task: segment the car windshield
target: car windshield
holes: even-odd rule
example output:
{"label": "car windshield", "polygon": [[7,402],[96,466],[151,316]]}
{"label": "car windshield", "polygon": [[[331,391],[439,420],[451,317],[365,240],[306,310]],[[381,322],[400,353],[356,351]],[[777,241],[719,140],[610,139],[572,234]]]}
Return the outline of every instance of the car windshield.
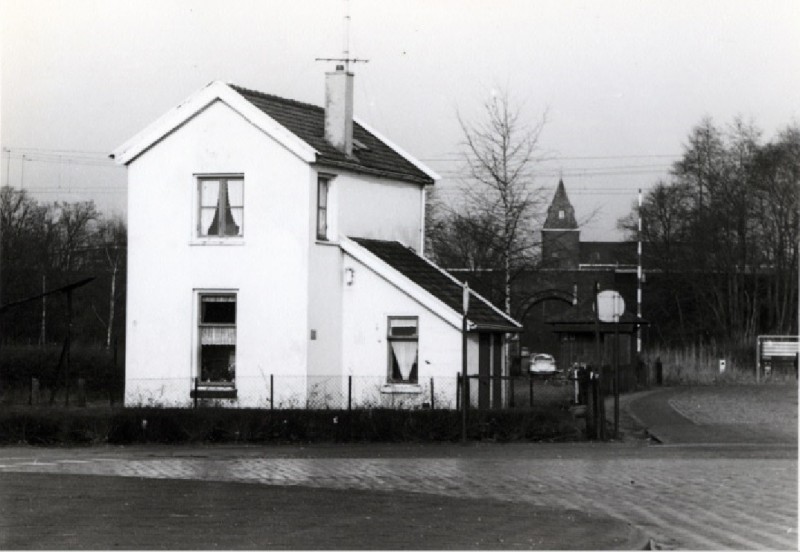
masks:
{"label": "car windshield", "polygon": [[547,355],[537,355],[534,357],[534,361],[551,361],[552,359],[553,358]]}

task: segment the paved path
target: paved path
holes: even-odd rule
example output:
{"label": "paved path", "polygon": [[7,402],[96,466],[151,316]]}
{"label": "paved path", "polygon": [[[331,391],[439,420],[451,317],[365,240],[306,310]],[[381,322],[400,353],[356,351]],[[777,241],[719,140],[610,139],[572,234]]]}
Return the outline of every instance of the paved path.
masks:
{"label": "paved path", "polygon": [[[639,425],[646,428],[647,433],[660,443],[672,445],[731,445],[754,446],[784,444],[797,446],[797,414],[796,393],[794,412],[776,411],[773,415],[782,419],[769,420],[769,404],[758,410],[744,409],[741,402],[754,396],[759,399],[759,392],[766,388],[750,386],[733,386],[726,388],[701,387],[697,388],[670,388],[642,393],[625,398],[628,412]],[[770,401],[770,394],[764,394],[763,401]],[[725,417],[717,414],[727,410]],[[710,407],[704,406],[708,402],[714,402]]]}
{"label": "paved path", "polygon": [[[348,452],[338,458],[335,448],[288,450],[259,457],[260,448],[226,449],[222,452],[202,447],[163,447],[128,449],[3,449],[0,472],[19,473],[85,474],[175,480],[193,480],[362,491],[398,491],[447,497],[507,501],[523,509],[527,505],[588,512],[629,522],[665,548],[716,549],[795,549],[797,545],[797,461],[782,448],[765,455],[762,451],[743,451],[738,458],[720,458],[706,449],[683,450],[613,444],[468,447],[455,458],[449,455],[456,447],[433,447],[438,453],[409,457],[413,448],[393,455],[391,447],[383,447],[390,457],[382,458],[352,457]],[[589,539],[582,548],[596,548]]]}

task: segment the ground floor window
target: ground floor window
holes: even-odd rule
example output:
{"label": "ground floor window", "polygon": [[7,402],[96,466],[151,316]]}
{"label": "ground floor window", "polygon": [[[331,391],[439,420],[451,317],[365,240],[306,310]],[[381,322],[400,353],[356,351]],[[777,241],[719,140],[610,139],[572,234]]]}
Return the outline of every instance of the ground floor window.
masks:
{"label": "ground floor window", "polygon": [[234,385],[235,379],[236,353],[236,295],[231,293],[203,293],[199,295],[200,305],[199,328],[199,379],[201,383],[222,384]]}
{"label": "ground floor window", "polygon": [[388,381],[392,383],[411,383],[416,384],[418,380],[418,317],[388,317],[388,334],[387,339],[389,347],[388,354],[389,358]]}

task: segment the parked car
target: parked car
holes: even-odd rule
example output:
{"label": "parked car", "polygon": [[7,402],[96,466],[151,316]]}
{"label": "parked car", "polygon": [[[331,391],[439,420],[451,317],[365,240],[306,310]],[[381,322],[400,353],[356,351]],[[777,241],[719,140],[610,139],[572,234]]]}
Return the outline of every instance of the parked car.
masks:
{"label": "parked car", "polygon": [[557,369],[554,357],[548,354],[536,354],[532,356],[529,369],[531,374],[553,374],[557,372]]}

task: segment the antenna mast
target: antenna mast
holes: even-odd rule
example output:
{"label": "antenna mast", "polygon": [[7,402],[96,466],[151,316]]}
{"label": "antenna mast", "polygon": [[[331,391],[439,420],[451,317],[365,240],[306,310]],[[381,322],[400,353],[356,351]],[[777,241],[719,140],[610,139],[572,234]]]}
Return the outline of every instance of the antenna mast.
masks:
{"label": "antenna mast", "polygon": [[350,68],[350,63],[369,63],[368,59],[350,58],[350,24],[351,20],[350,13],[350,5],[349,0],[345,0],[344,31],[342,57],[322,58],[315,58],[315,61],[326,61],[343,62],[345,71],[349,72]]}

